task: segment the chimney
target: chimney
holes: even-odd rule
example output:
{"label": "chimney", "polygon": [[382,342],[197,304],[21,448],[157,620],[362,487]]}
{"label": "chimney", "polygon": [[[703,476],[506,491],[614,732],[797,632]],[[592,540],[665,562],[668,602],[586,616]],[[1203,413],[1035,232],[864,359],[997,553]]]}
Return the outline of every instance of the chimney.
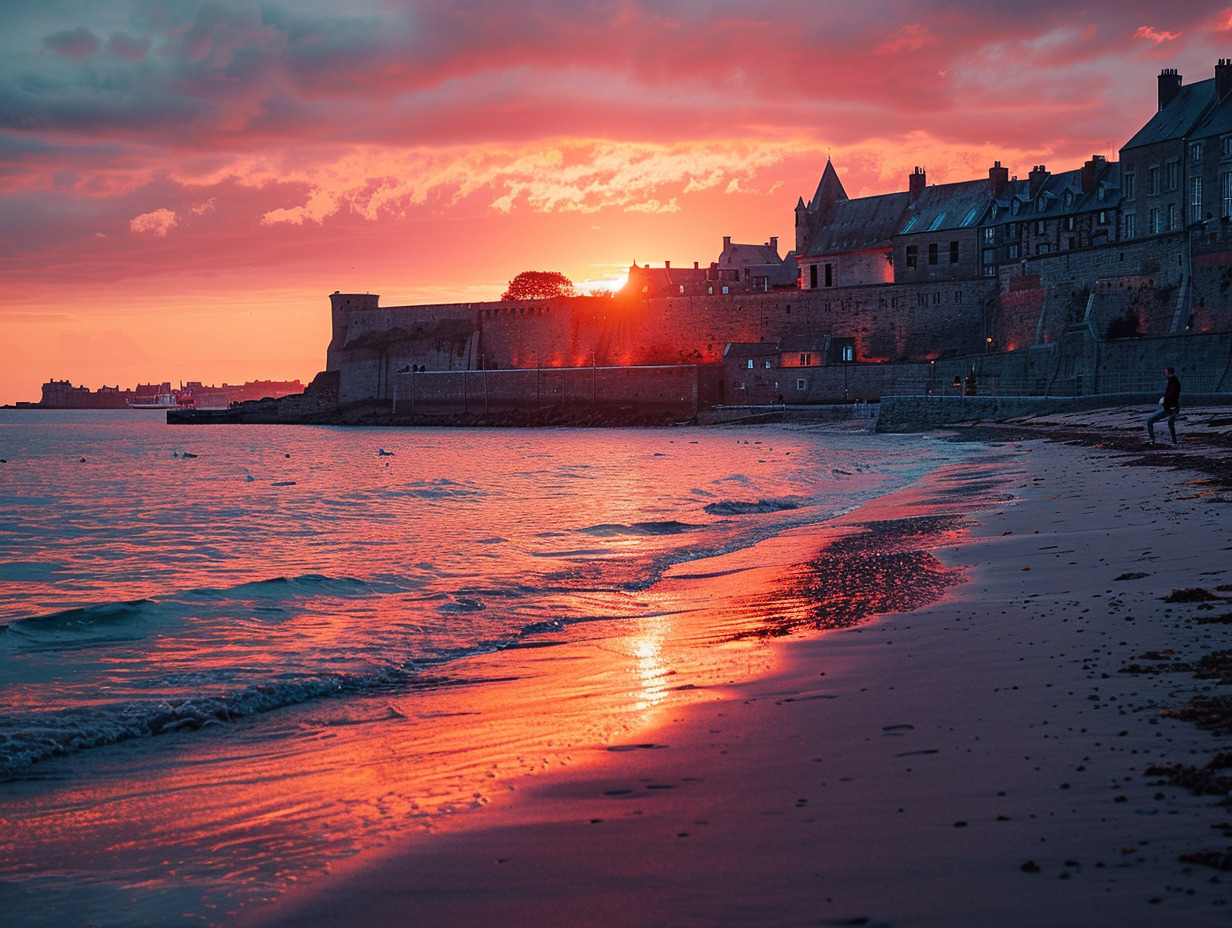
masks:
{"label": "chimney", "polygon": [[1001,196],[1008,181],[1009,174],[1008,169],[1002,166],[1000,161],[995,161],[993,167],[989,169],[990,195],[994,198]]}
{"label": "chimney", "polygon": [[670,261],[665,260],[664,265],[665,270],[670,270]]}
{"label": "chimney", "polygon": [[1093,155],[1093,158],[1084,163],[1081,174],[1082,193],[1089,193],[1094,187],[1096,175],[1106,162],[1105,156],[1099,155]]}
{"label": "chimney", "polygon": [[1223,100],[1232,89],[1232,59],[1220,59],[1215,69],[1215,78],[1216,98],[1217,102]]}
{"label": "chimney", "polygon": [[1163,110],[1180,92],[1183,79],[1176,69],[1162,69],[1158,79],[1158,109]]}
{"label": "chimney", "polygon": [[1044,165],[1034,166],[1029,176],[1029,194],[1032,199],[1037,195],[1040,189],[1049,177],[1049,173]]}
{"label": "chimney", "polygon": [[770,239],[768,244],[770,248],[774,253],[777,257],[778,251],[778,237],[773,235]]}
{"label": "chimney", "polygon": [[926,172],[917,166],[909,177],[909,203],[914,203],[923,192],[926,186]]}
{"label": "chimney", "polygon": [[731,236],[723,236],[723,253],[727,253],[730,249],[731,243]]}
{"label": "chimney", "polygon": [[695,260],[694,265],[694,271],[699,270],[699,262]]}

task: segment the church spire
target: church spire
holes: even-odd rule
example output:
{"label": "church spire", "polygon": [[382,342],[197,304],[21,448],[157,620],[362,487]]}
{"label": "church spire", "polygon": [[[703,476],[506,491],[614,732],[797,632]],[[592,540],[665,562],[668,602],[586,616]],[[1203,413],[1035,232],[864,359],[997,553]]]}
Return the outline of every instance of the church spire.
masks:
{"label": "church spire", "polygon": [[810,211],[820,213],[828,211],[828,207],[838,201],[848,200],[848,196],[845,191],[831,160],[827,156],[827,162],[817,189],[809,205]]}

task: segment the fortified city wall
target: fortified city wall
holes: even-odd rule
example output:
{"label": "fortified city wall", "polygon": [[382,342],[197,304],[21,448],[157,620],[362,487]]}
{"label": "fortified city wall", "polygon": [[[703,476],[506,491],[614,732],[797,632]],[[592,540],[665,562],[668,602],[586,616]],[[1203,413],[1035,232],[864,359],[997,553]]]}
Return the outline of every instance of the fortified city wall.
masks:
{"label": "fortified city wall", "polygon": [[[451,371],[719,363],[729,343],[776,343],[782,339],[817,340],[829,336],[854,339],[856,362],[924,362],[976,357],[962,366],[999,364],[996,375],[1030,390],[1091,390],[1109,372],[1100,359],[1111,349],[1134,355],[1149,337],[1232,331],[1232,230],[1218,223],[1212,229],[1060,253],[1023,260],[995,278],[920,283],[647,298],[639,294],[526,301],[381,307],[376,294],[332,294],[332,339],[327,354],[327,370],[338,372],[341,404],[392,398],[394,376],[401,371]],[[816,390],[831,398],[836,376],[819,376],[799,402],[826,402]],[[1226,363],[1203,347],[1193,365],[1208,368]],[[870,389],[902,379],[882,374],[863,378]],[[1177,345],[1144,353],[1161,356],[1183,351]],[[841,397],[850,396],[852,372],[846,372]]]}
{"label": "fortified city wall", "polygon": [[995,281],[978,280],[912,285],[881,285],[823,290],[753,292],[644,299],[633,297],[577,297],[535,301],[479,303],[433,306],[379,307],[377,295],[332,294],[333,334],[327,354],[327,369],[340,372],[339,400],[344,403],[392,397],[392,377],[402,370],[450,371],[461,370],[709,363],[721,361],[726,345],[733,342],[776,342],[782,338],[813,339],[830,335],[853,337],[858,360],[894,361],[977,352],[985,345],[990,301],[995,294]]}

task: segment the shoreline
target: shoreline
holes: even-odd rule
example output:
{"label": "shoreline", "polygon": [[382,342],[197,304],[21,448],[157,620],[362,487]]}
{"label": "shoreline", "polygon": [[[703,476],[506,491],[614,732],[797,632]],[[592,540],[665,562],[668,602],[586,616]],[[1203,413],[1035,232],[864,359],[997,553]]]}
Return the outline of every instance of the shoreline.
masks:
{"label": "shoreline", "polygon": [[[1218,476],[1205,482],[1108,451],[1006,435],[1025,473],[1015,502],[974,513],[978,525],[934,552],[948,568],[967,570],[969,579],[929,606],[823,634],[775,640],[771,675],[711,689],[699,699],[671,708],[670,720],[625,745],[596,745],[578,768],[531,779],[449,831],[343,864],[332,874],[234,922],[245,926],[325,925],[359,917],[368,925],[398,925],[412,912],[426,925],[843,925],[984,926],[996,920],[1013,925],[1223,925],[1232,913],[1232,875],[1211,865],[1232,842],[1229,809],[1152,770],[1178,765],[1197,769],[1228,748],[1228,739],[1182,720],[1179,714],[1198,695],[1228,692],[1181,669],[1232,645],[1232,608],[1226,482]],[[1199,454],[1184,453],[1167,462],[1182,467],[1188,457],[1227,462],[1218,442]],[[857,521],[880,517],[890,497],[863,509]],[[1186,602],[1173,592],[1197,589],[1213,598]]]}

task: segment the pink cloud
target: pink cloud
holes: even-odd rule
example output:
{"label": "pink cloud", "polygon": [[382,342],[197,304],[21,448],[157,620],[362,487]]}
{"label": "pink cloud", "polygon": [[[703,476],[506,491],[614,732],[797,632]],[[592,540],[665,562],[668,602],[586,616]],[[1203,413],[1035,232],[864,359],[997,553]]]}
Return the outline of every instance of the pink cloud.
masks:
{"label": "pink cloud", "polygon": [[151,37],[134,37],[124,33],[114,33],[108,41],[106,50],[110,55],[127,61],[138,62],[145,60],[151,45]]}
{"label": "pink cloud", "polygon": [[101,41],[87,28],[82,26],[71,30],[65,30],[54,33],[44,39],[43,45],[61,57],[65,57],[81,60],[91,57],[101,49]]}
{"label": "pink cloud", "polygon": [[934,44],[937,40],[935,35],[925,26],[918,23],[903,26],[887,40],[875,48],[875,53],[885,55],[897,54],[909,51],[918,51],[927,46]]}
{"label": "pink cloud", "polygon": [[1161,31],[1149,26],[1140,26],[1133,37],[1147,40],[1157,44],[1167,41],[1173,41],[1181,37],[1181,33],[1177,32]]}
{"label": "pink cloud", "polygon": [[178,223],[178,217],[174,211],[164,208],[159,209],[136,216],[129,222],[129,228],[135,234],[150,235],[165,237]]}

